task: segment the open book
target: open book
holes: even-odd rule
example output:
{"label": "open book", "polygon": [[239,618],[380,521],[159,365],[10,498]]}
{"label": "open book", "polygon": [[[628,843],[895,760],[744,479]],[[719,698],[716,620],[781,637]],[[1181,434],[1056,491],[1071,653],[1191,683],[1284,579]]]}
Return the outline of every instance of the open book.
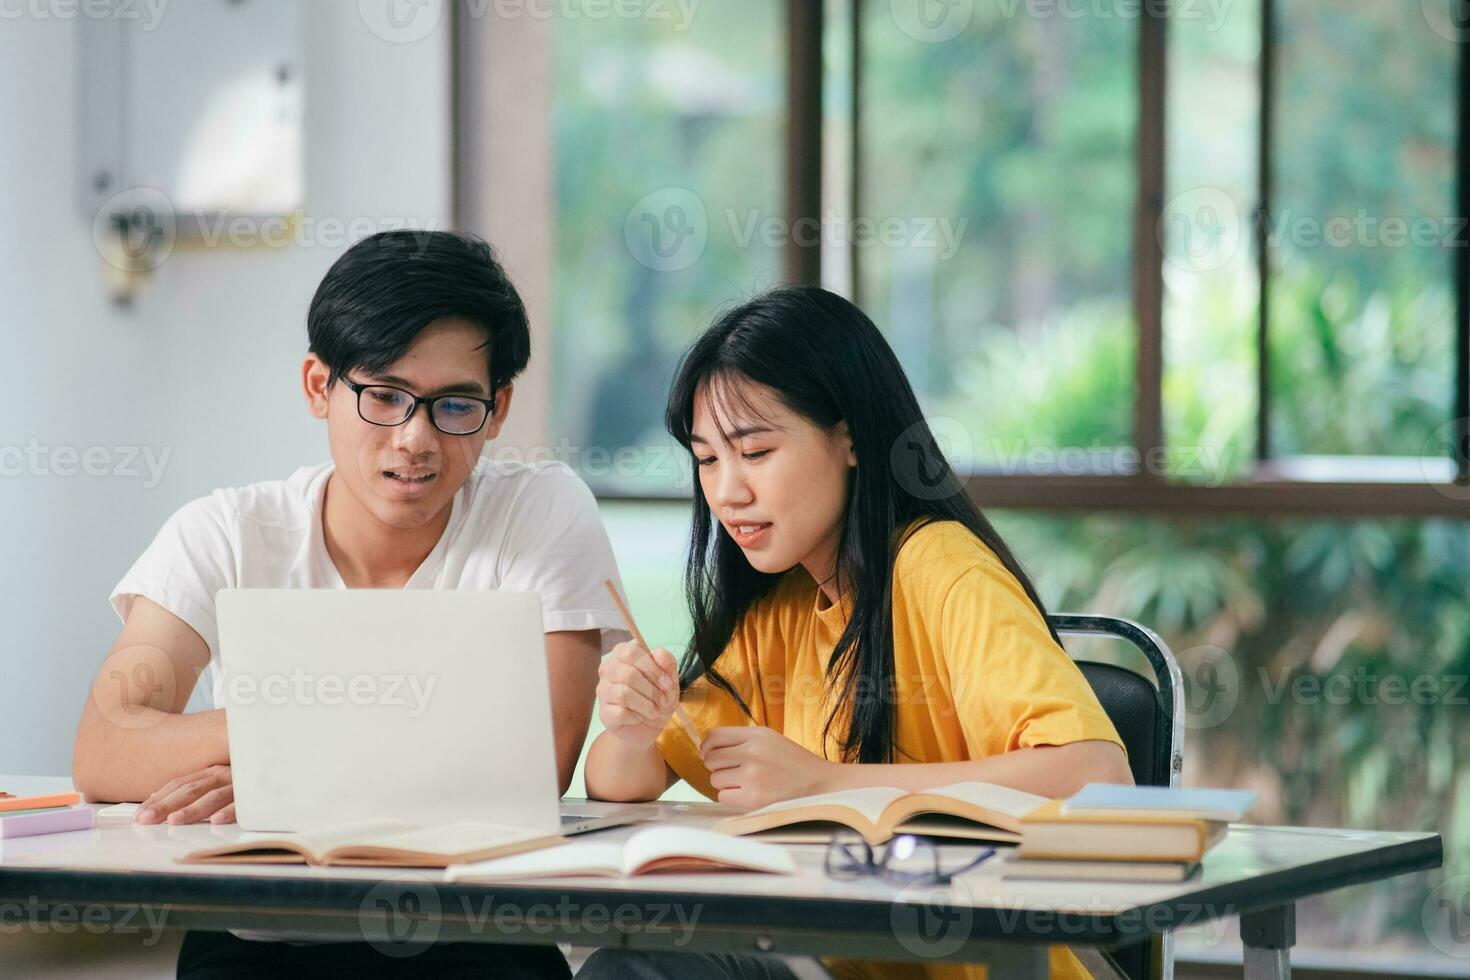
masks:
{"label": "open book", "polygon": [[573,876],[629,876],[660,873],[697,873],[711,871],[750,871],[794,875],[797,866],[786,849],[702,829],[663,824],[636,832],[624,844],[588,842],[568,844],[540,851],[448,868],[445,877],[446,881],[492,880]]}
{"label": "open book", "polygon": [[243,833],[236,843],[193,851],[178,859],[182,863],[305,863],[311,865],[355,865],[413,867],[446,867],[452,864],[480,861],[552,846],[566,840],[559,835],[477,822],[464,822],[426,828],[398,820],[373,820],[291,834]]}
{"label": "open book", "polygon": [[811,826],[838,824],[858,832],[871,844],[880,844],[899,833],[1016,843],[1021,841],[1023,818],[1049,802],[1046,798],[1006,787],[980,782],[963,782],[914,793],[887,786],[849,790],[788,800],[718,822],[713,829],[726,834],[741,835],[761,833],[765,838],[796,841],[818,829],[829,835],[831,827]]}

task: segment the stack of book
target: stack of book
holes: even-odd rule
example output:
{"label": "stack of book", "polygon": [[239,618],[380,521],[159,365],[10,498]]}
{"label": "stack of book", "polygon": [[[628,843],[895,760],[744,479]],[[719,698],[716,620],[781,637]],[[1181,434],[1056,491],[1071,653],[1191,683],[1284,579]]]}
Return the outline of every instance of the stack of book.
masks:
{"label": "stack of book", "polygon": [[719,821],[711,829],[731,835],[753,835],[773,843],[822,843],[843,827],[856,832],[875,846],[903,833],[950,841],[978,841],[1016,845],[1001,871],[1004,877],[1083,880],[1182,881],[1193,875],[1205,853],[1226,835],[1229,821],[1241,819],[1256,799],[1254,791],[1188,789],[1091,784],[1069,799],[1054,800],[1006,787],[980,782],[962,782],[914,793],[887,786],[848,790],[785,801]]}
{"label": "stack of book", "polygon": [[1228,822],[1241,819],[1257,799],[1254,791],[1226,789],[1183,789],[1090,784],[1070,799],[1053,801],[1025,816],[1022,837],[1014,857],[1004,868],[1005,878],[1170,882],[1187,880],[1196,872],[1205,853],[1227,835]]}
{"label": "stack of book", "polygon": [[80,794],[73,792],[26,796],[20,796],[0,792],[0,839],[6,839],[87,829],[95,825],[95,812],[92,807],[81,804]]}

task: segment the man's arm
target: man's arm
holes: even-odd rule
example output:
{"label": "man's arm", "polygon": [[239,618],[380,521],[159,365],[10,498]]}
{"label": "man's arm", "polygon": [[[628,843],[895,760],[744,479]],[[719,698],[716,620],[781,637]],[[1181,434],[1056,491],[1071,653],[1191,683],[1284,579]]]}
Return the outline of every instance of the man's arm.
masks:
{"label": "man's arm", "polygon": [[585,741],[597,688],[600,657],[600,630],[595,630],[549,632],[545,635],[560,793],[564,795],[569,787]]}
{"label": "man's arm", "polygon": [[74,744],[72,778],[77,789],[89,801],[142,801],[173,779],[230,762],[224,709],[182,714],[198,677],[210,659],[207,644],[190,626],[157,604],[141,596],[134,598],[126,622],[93,683],[80,720]]}
{"label": "man's arm", "polygon": [[[609,731],[604,731],[595,739],[588,753],[588,760],[584,771],[588,798],[616,802],[645,802],[658,799],[681,778],[665,763],[655,743],[640,747],[628,745]],[[663,785],[658,784],[661,776]]]}

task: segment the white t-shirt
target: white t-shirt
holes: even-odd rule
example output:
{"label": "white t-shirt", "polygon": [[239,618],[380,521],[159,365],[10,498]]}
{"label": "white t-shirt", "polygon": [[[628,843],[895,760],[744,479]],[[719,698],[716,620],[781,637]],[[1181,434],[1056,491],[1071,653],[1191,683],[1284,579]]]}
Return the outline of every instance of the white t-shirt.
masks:
{"label": "white t-shirt", "polygon": [[[603,654],[630,637],[602,582],[609,578],[622,588],[609,540],[589,488],[569,467],[557,461],[526,463],[482,460],[453,498],[450,518],[440,540],[406,584],[406,588],[523,591],[539,594],[546,632],[600,629]],[[287,479],[219,490],[188,503],[173,514],[112,592],[111,604],[125,621],[134,596],[145,596],[183,620],[203,638],[211,654],[206,676],[213,706],[222,700],[214,594],[222,588],[345,588],[345,584],[325,548],[322,521],[324,491],[333,466],[329,463],[299,469]]]}

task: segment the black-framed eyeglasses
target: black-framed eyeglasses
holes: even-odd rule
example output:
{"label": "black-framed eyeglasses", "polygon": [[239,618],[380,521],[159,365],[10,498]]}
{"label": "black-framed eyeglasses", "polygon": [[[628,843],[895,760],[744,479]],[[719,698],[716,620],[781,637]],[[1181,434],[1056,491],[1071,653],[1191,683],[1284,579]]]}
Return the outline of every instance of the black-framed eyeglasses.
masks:
{"label": "black-framed eyeglasses", "polygon": [[482,399],[467,395],[456,394],[422,397],[397,387],[374,384],[359,384],[343,376],[342,381],[357,397],[358,414],[363,420],[375,425],[390,427],[406,424],[421,403],[427,407],[431,423],[441,432],[451,435],[469,435],[479,432],[495,407],[495,391],[492,386],[490,399]]}
{"label": "black-framed eyeglasses", "polygon": [[828,845],[824,861],[824,870],[829,877],[844,879],[878,877],[904,884],[923,884],[948,885],[953,877],[973,869],[994,856],[996,848],[986,848],[965,865],[949,869],[942,868],[939,846],[932,840],[914,835],[898,835],[876,849],[856,832],[844,830],[835,833]]}

